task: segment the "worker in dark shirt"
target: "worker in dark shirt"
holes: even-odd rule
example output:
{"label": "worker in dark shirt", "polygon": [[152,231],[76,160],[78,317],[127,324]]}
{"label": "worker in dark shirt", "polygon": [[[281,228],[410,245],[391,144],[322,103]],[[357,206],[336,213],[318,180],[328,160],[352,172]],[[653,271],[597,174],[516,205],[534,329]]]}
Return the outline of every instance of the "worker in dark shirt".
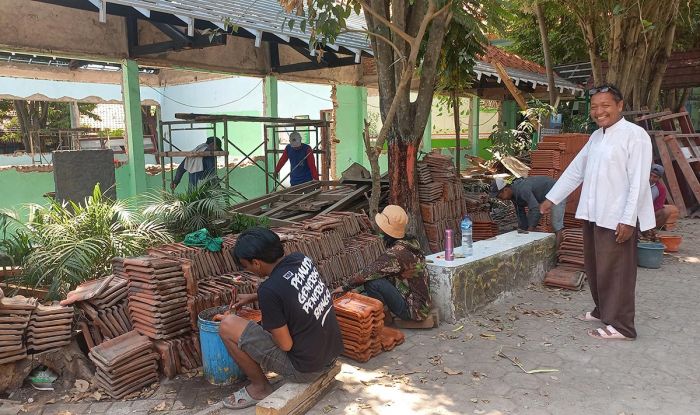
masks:
{"label": "worker in dark shirt", "polygon": [[[534,231],[538,225],[541,216],[539,208],[540,203],[546,200],[546,195],[556,182],[556,180],[552,178],[544,176],[534,176],[525,178],[517,178],[510,183],[501,178],[496,178],[491,185],[491,197],[497,197],[502,200],[512,200],[516,210],[519,229],[531,231]],[[552,227],[559,242],[560,236],[560,232],[563,227],[563,223],[566,204],[566,199],[559,204],[552,207],[551,214],[551,221]]]}
{"label": "worker in dark shirt", "polygon": [[220,326],[220,336],[227,349],[250,382],[222,402],[227,408],[238,409],[252,406],[272,392],[272,387],[264,373],[271,371],[277,373],[289,381],[299,383],[311,382],[333,366],[337,357],[343,352],[343,344],[330,293],[313,261],[302,253],[296,252],[285,256],[283,246],[278,236],[270,230],[258,227],[247,230],[238,236],[236,244],[231,252],[234,260],[238,266],[265,279],[259,285],[256,294],[240,294],[233,307],[237,310],[242,306],[257,301],[262,315],[261,325],[232,314],[225,317]]}
{"label": "worker in dark shirt", "polygon": [[291,167],[290,182],[292,186],[315,180],[319,180],[319,175],[316,167],[312,148],[308,145],[301,142],[301,135],[295,131],[289,135],[289,142],[275,168],[275,174],[278,174],[288,159]]}
{"label": "worker in dark shirt", "polygon": [[[176,174],[171,184],[171,189],[174,191],[179,184],[186,170],[189,174],[189,187],[196,187],[200,181],[216,176],[217,160],[217,156],[201,156],[199,157],[191,156],[185,158],[180,164],[177,169]],[[207,138],[206,142],[198,146],[193,150],[194,152],[215,151],[221,151],[222,141],[218,138],[213,136]]]}

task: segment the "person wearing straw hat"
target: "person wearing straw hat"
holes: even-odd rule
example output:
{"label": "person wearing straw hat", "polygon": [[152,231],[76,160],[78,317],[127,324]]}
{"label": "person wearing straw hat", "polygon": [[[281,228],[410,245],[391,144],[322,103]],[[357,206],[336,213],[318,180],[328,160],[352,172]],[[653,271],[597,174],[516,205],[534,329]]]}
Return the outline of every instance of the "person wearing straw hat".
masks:
{"label": "person wearing straw hat", "polygon": [[362,270],[348,279],[345,285],[336,289],[333,293],[340,293],[364,286],[364,293],[369,296],[380,300],[394,315],[403,320],[423,321],[430,315],[431,305],[428,274],[425,265],[425,257],[416,238],[405,233],[409,218],[404,209],[396,205],[388,205],[379,213],[375,217],[375,221],[382,233],[386,250],[381,256]]}
{"label": "person wearing straw hat", "polygon": [[290,176],[290,182],[292,186],[308,182],[312,180],[319,180],[319,175],[316,166],[312,148],[307,144],[302,143],[301,136],[297,131],[293,131],[289,137],[289,142],[275,168],[275,174],[279,173],[286,162],[289,160],[291,169]]}

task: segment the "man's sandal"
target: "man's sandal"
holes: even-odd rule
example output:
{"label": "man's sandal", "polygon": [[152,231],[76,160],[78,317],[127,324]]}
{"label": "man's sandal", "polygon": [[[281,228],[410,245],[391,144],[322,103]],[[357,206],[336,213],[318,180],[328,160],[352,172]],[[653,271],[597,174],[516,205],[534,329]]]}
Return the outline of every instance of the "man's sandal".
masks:
{"label": "man's sandal", "polygon": [[580,315],[576,317],[578,320],[585,321],[598,322],[602,321],[600,319],[593,316],[592,316],[591,312],[586,312],[584,315]]}
{"label": "man's sandal", "polygon": [[224,398],[222,402],[223,402],[224,407],[231,409],[241,409],[250,407],[256,405],[259,401],[259,400],[252,398],[248,392],[245,386],[238,390],[231,396]]}
{"label": "man's sandal", "polygon": [[631,341],[635,339],[633,338],[625,336],[619,333],[613,326],[609,325],[604,328],[599,328],[595,330],[588,330],[587,332],[589,336],[599,339],[606,340],[626,340]]}

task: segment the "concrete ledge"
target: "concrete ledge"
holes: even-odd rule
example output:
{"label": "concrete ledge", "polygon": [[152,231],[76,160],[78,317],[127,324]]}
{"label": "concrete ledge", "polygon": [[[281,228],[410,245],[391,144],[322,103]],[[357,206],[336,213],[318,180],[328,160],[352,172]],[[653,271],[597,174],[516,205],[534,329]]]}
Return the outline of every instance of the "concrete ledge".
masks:
{"label": "concrete ledge", "polygon": [[[520,234],[515,231],[491,239],[474,243],[474,255],[467,258],[457,258],[453,261],[444,261],[444,251],[427,257],[431,262],[427,264],[430,280],[433,304],[439,308],[441,318],[445,321],[452,322],[497,299],[504,294],[526,285],[532,280],[541,280],[545,273],[554,267],[556,258],[556,243],[554,234],[535,232]],[[456,253],[461,248],[455,248]]]}

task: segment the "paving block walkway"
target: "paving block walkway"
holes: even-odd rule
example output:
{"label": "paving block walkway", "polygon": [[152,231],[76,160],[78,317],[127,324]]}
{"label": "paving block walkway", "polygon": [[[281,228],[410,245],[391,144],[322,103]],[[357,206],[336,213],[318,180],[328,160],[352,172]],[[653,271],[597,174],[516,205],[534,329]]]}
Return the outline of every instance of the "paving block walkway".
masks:
{"label": "paving block walkway", "polygon": [[[683,220],[679,224],[684,241],[679,254],[665,255],[662,268],[657,270],[638,269],[636,324],[639,336],[636,341],[601,341],[588,336],[585,330],[599,326],[573,318],[593,308],[588,290],[574,292],[548,289],[536,284],[511,295],[456,323],[429,330],[406,330],[406,342],[393,351],[381,355],[364,364],[346,360],[335,387],[308,414],[529,414],[613,414],[700,414],[695,398],[700,394],[700,327],[697,302],[700,288],[700,221]],[[218,401],[232,391],[233,387],[211,387],[200,377],[164,382],[148,400],[48,405],[36,412],[45,415],[61,413],[118,415],[123,414],[255,414],[254,408],[240,411],[224,410]],[[536,373],[538,369],[553,369],[557,371]]]}

